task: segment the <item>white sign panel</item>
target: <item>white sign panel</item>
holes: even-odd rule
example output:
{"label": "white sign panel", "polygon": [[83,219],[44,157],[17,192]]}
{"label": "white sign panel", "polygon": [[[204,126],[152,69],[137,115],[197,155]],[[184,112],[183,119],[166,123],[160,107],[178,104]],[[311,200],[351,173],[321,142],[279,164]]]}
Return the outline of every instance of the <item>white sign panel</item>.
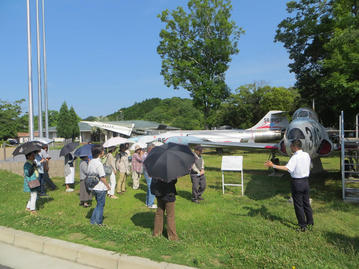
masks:
{"label": "white sign panel", "polygon": [[221,170],[224,171],[242,171],[243,169],[243,156],[224,156],[222,157],[222,161]]}

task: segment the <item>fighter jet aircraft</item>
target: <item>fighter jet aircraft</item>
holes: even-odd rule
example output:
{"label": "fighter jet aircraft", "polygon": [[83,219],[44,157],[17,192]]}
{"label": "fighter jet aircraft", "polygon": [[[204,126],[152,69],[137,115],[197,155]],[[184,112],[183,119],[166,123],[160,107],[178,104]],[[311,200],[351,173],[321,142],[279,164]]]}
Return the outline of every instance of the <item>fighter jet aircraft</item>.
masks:
{"label": "fighter jet aircraft", "polygon": [[[194,144],[198,144],[202,141],[223,143],[221,142],[267,142],[279,140],[282,136],[284,131],[288,126],[288,121],[286,117],[286,112],[280,111],[269,111],[257,124],[250,128],[244,130],[240,129],[218,130],[182,130],[170,131],[163,133],[152,135],[139,136],[130,138],[130,139],[137,143],[165,142],[174,141],[180,141],[181,143]],[[182,138],[186,136],[186,140]]]}
{"label": "fighter jet aircraft", "polygon": [[297,139],[301,140],[303,150],[309,154],[312,160],[313,170],[318,171],[322,170],[320,157],[328,156],[335,148],[333,143],[330,139],[327,131],[319,122],[317,114],[313,110],[306,108],[300,108],[293,114],[293,118],[286,129],[283,137],[279,143],[255,143],[251,142],[245,143],[239,143],[231,142],[223,143],[203,142],[200,144],[204,147],[216,147],[233,148],[233,147],[249,149],[264,149],[271,150],[274,160],[275,156],[275,153],[278,152],[283,155],[291,155],[293,154],[290,148],[290,145],[293,140]]}

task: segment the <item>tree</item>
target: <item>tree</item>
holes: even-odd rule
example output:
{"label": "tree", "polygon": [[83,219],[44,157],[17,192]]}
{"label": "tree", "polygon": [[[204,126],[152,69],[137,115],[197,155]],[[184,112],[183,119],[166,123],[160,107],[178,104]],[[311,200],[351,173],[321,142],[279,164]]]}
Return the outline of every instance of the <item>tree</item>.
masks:
{"label": "tree", "polygon": [[162,22],[166,24],[165,28],[160,31],[160,43],[157,50],[162,59],[162,64],[161,75],[163,75],[166,87],[172,86],[176,89],[182,87],[188,91],[193,99],[194,106],[203,112],[205,121],[205,127],[208,128],[208,119],[211,113],[219,107],[222,101],[228,97],[230,92],[225,82],[225,73],[229,67],[228,65],[231,60],[231,56],[239,52],[237,47],[240,34],[244,31],[236,26],[235,22],[230,20],[231,12],[232,8],[230,0],[189,0],[187,13],[181,6],[171,12],[167,10],[163,11],[159,16]]}
{"label": "tree", "polygon": [[337,118],[340,110],[344,110],[348,124],[354,122],[354,118],[359,109],[359,62],[359,19],[358,15],[359,9],[359,4],[357,0],[333,0],[329,1],[317,0],[299,0],[287,2],[287,9],[291,16],[283,20],[278,26],[275,41],[283,42],[293,62],[289,66],[291,71],[296,74],[297,81],[296,85],[303,99],[309,104],[315,99],[317,112],[318,112],[325,125],[332,125],[337,123]]}
{"label": "tree", "polygon": [[72,128],[70,124],[69,125],[70,116],[67,104],[64,102],[61,107],[59,113],[56,130],[57,130],[57,135],[66,139],[71,138],[72,138]]}
{"label": "tree", "polygon": [[8,102],[0,99],[0,140],[5,140],[9,138],[13,138],[17,136],[17,132],[22,128],[22,122],[20,118],[21,112],[22,114],[21,108],[21,104],[25,101],[24,99],[18,100],[13,103]]}
{"label": "tree", "polygon": [[212,119],[214,125],[218,126],[223,125],[229,125],[236,128],[246,129],[252,126],[260,120],[269,110],[278,110],[287,111],[290,115],[299,106],[300,96],[296,90],[292,88],[277,87],[273,87],[266,85],[259,85],[255,83],[252,84],[244,85],[236,89],[236,93],[231,95],[221,106]]}
{"label": "tree", "polygon": [[76,113],[73,107],[71,106],[69,113],[69,124],[71,127],[71,137],[74,142],[75,138],[79,136],[80,135],[80,131],[78,123],[79,123],[80,119]]}

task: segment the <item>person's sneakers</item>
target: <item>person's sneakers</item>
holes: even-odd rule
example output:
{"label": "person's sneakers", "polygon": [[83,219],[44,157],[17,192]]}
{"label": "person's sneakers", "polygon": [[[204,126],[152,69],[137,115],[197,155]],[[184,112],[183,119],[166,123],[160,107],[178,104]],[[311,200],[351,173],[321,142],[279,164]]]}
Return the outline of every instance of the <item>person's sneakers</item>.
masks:
{"label": "person's sneakers", "polygon": [[75,190],[71,188],[69,188],[65,190],[67,191],[65,192],[73,192]]}
{"label": "person's sneakers", "polygon": [[44,193],[40,193],[39,196],[41,198],[45,198],[49,197],[48,194]]}
{"label": "person's sneakers", "polygon": [[114,199],[118,199],[118,197],[114,195],[109,195],[110,198]]}
{"label": "person's sneakers", "polygon": [[191,201],[198,204],[201,203],[197,200],[193,200]]}
{"label": "person's sneakers", "polygon": [[151,204],[153,205],[147,207],[150,209],[157,209],[158,208],[156,204]]}

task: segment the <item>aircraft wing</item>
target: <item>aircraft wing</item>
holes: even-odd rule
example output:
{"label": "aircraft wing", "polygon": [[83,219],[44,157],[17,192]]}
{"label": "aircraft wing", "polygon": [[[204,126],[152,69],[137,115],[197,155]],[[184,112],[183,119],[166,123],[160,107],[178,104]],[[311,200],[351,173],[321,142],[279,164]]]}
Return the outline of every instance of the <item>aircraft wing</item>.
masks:
{"label": "aircraft wing", "polygon": [[199,144],[203,147],[218,148],[230,148],[249,149],[261,149],[274,150],[278,150],[280,146],[276,143],[255,143],[249,142],[251,143],[231,142],[211,142],[203,141],[201,142],[195,142],[191,143],[191,142],[188,144]]}

